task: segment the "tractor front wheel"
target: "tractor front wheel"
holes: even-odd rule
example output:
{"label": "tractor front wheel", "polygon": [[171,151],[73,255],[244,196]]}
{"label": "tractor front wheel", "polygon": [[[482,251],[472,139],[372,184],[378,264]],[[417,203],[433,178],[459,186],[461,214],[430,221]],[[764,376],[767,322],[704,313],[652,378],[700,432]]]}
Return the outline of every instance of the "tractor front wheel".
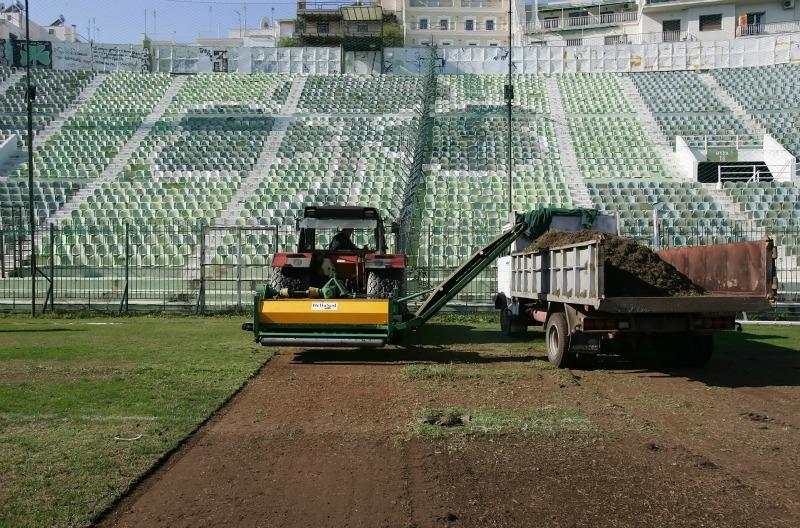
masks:
{"label": "tractor front wheel", "polygon": [[378,298],[382,299],[389,298],[396,288],[401,296],[405,295],[405,278],[403,270],[378,270],[370,272],[367,281],[367,295],[371,298]]}

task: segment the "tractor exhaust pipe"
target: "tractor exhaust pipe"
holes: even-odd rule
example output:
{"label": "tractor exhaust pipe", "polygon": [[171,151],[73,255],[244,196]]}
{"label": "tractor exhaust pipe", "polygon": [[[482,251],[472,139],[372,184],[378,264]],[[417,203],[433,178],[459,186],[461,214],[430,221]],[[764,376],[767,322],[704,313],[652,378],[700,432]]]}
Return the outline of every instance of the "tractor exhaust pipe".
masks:
{"label": "tractor exhaust pipe", "polygon": [[259,342],[264,346],[316,347],[381,347],[387,344],[387,339],[379,337],[373,338],[350,338],[344,337],[340,338],[306,337],[264,337],[259,338]]}

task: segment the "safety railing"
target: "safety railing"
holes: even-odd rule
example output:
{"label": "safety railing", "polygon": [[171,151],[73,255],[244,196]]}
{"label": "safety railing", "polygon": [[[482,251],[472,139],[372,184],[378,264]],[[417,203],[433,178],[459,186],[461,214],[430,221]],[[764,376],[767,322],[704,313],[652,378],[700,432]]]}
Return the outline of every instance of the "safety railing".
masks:
{"label": "safety railing", "polygon": [[796,32],[800,31],[800,21],[788,21],[784,22],[763,23],[739,25],[736,29],[736,37],[742,37],[764,35]]}
{"label": "safety railing", "polygon": [[681,136],[690,147],[697,148],[706,151],[717,148],[746,149],[758,149],[763,148],[763,136],[753,135],[696,135],[694,136]]}
{"label": "safety railing", "polygon": [[[248,309],[256,285],[271,281],[273,256],[276,252],[297,250],[297,233],[293,226],[242,227],[176,226],[120,226],[113,229],[93,228],[42,227],[36,231],[36,304],[39,310],[64,310],[87,309],[124,313],[139,310],[202,313]],[[751,222],[711,219],[659,219],[657,231],[652,220],[632,219],[621,216],[620,233],[644,244],[664,248],[735,242],[772,237],[779,247],[778,272],[780,284],[779,299],[783,302],[800,302],[800,226],[779,222],[765,223],[760,227]],[[412,242],[407,251],[407,292],[412,293],[430,289],[448,276],[475,251],[497,236],[501,228],[478,229],[455,226],[439,227],[420,227],[407,234]],[[5,270],[0,280],[0,310],[29,309],[31,302],[30,246],[23,246],[20,266]],[[490,306],[497,289],[497,267],[493,263],[452,300],[450,305],[468,307]],[[0,257],[5,257],[21,234],[1,232],[0,239],[9,241],[0,249]],[[399,239],[388,233],[388,249],[395,252]]]}
{"label": "safety railing", "polygon": [[540,15],[542,18],[538,21],[533,21],[527,24],[527,31],[533,33],[543,31],[550,31],[560,29],[567,29],[597,27],[612,25],[631,22],[638,22],[639,16],[638,11],[627,11],[623,12],[593,15],[558,17],[549,17],[545,14]]}

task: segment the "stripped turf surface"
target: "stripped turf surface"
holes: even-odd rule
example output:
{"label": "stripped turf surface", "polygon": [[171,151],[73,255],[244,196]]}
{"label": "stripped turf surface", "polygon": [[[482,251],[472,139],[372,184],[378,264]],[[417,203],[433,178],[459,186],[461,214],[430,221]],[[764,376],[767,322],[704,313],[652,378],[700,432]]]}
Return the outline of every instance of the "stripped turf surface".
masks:
{"label": "stripped turf surface", "polygon": [[269,358],[269,350],[255,345],[239,328],[241,318],[171,318],[141,317],[117,319],[39,319],[2,317],[0,321],[0,470],[0,526],[78,526],[87,524],[114,501],[139,477],[213,412]]}

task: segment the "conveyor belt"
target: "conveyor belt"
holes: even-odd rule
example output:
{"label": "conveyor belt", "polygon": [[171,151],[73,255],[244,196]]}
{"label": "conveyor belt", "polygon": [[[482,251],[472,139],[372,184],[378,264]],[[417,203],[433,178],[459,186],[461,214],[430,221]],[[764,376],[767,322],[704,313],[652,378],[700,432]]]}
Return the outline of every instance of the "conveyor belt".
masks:
{"label": "conveyor belt", "polygon": [[481,272],[505,251],[529,227],[527,223],[519,223],[512,229],[502,234],[473,255],[461,266],[436,287],[433,292],[419,308],[415,314],[415,322],[421,324],[427,321],[451,300]]}

